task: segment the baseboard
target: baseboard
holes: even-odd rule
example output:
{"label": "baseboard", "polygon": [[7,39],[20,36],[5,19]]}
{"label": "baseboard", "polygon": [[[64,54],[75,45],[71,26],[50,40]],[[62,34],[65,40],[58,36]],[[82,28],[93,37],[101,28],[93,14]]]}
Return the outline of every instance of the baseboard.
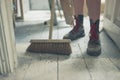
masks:
{"label": "baseboard", "polygon": [[104,27],[103,25],[104,29],[110,37],[115,43],[118,47],[120,50],[120,27],[110,21],[109,19],[105,18],[104,19]]}

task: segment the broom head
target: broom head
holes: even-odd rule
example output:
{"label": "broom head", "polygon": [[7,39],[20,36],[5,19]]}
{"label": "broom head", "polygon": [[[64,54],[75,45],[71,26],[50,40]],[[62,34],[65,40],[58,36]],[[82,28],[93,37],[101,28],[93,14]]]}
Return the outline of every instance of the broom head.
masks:
{"label": "broom head", "polygon": [[32,40],[30,41],[31,43],[29,47],[27,49],[28,52],[42,53],[47,53],[60,54],[64,54],[68,55],[72,53],[71,47],[70,44],[71,40],[67,39],[60,40],[56,39],[52,39],[50,40]]}

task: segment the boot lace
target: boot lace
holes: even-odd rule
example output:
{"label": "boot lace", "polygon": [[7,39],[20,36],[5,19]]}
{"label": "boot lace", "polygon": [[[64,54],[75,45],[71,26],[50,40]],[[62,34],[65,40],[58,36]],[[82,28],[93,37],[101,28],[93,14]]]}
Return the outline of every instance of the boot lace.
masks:
{"label": "boot lace", "polygon": [[91,42],[92,41],[96,41],[99,40],[99,36],[98,31],[96,24],[91,24],[90,37]]}

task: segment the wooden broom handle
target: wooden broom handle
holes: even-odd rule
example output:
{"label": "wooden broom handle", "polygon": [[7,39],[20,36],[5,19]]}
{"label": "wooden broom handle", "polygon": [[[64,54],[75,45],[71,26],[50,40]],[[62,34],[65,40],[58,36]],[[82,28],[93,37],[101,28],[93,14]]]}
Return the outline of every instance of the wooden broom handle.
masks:
{"label": "wooden broom handle", "polygon": [[51,9],[51,15],[50,22],[49,35],[49,39],[52,39],[53,25],[54,23],[54,17],[55,5],[55,0],[52,0]]}

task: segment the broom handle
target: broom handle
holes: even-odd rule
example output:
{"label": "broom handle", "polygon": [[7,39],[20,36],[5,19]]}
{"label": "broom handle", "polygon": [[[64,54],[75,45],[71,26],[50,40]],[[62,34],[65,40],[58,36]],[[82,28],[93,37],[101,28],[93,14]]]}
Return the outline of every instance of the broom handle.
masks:
{"label": "broom handle", "polygon": [[54,17],[55,5],[55,0],[52,0],[51,11],[51,13],[50,23],[49,34],[49,39],[52,39],[53,25],[54,21]]}

